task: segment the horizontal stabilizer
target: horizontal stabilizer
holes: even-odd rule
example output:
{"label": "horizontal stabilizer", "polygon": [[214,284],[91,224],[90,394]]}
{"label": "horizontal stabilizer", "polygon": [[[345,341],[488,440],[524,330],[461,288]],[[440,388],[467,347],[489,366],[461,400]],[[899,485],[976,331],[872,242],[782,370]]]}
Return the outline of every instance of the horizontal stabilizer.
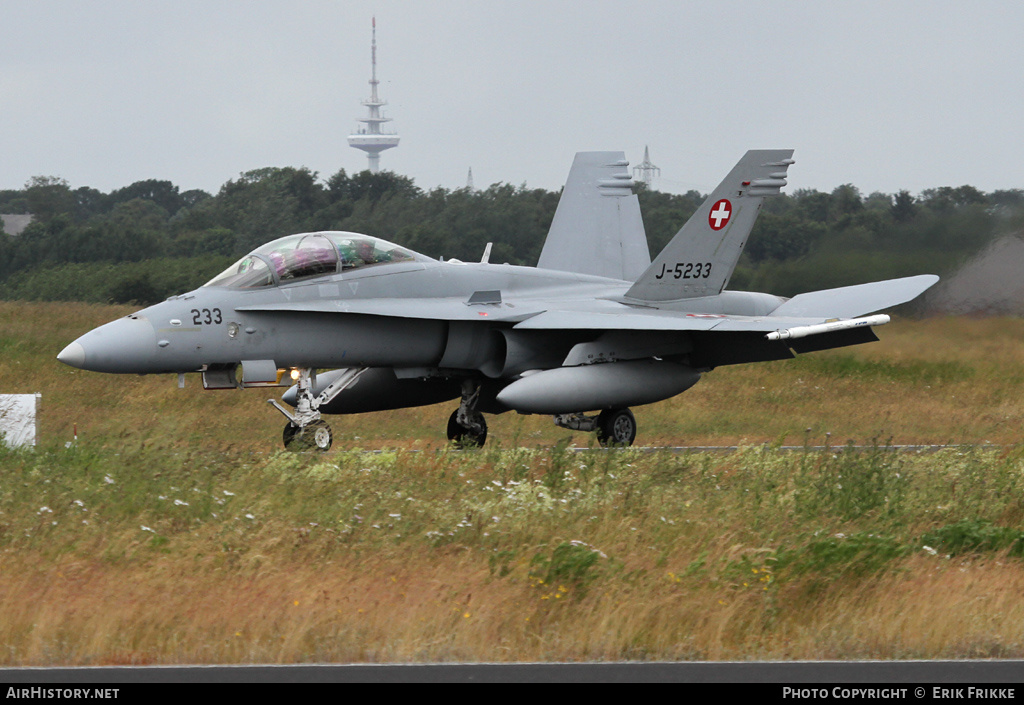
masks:
{"label": "horizontal stabilizer", "polygon": [[812,292],[798,295],[785,302],[771,313],[770,317],[814,318],[818,317],[837,318],[850,318],[896,306],[914,299],[940,279],[934,275],[920,275],[910,277]]}

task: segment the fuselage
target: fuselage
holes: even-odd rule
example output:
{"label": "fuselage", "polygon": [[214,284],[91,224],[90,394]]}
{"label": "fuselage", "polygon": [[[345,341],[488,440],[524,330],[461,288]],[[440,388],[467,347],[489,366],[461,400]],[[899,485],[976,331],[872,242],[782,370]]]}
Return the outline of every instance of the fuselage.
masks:
{"label": "fuselage", "polygon": [[[190,372],[209,366],[233,364],[246,360],[272,360],[280,367],[431,367],[440,364],[450,343],[450,321],[417,317],[412,309],[433,300],[465,304],[476,292],[499,291],[503,303],[480,308],[472,325],[499,325],[485,319],[497,310],[506,314],[518,309],[526,316],[546,310],[592,310],[596,307],[626,307],[618,302],[631,283],[584,275],[519,266],[455,262],[420,261],[393,263],[250,290],[208,285],[146,308],[86,333],[61,352],[60,359],[74,366],[99,372],[140,374]],[[777,297],[743,292],[724,292],[719,296],[685,301],[685,311],[697,313],[764,315],[784,300]],[[389,316],[345,312],[345,304],[383,300],[394,302]],[[254,307],[332,302],[338,311],[246,311]],[[402,315],[403,299],[409,303],[409,317]],[[671,302],[660,307],[673,311]]]}

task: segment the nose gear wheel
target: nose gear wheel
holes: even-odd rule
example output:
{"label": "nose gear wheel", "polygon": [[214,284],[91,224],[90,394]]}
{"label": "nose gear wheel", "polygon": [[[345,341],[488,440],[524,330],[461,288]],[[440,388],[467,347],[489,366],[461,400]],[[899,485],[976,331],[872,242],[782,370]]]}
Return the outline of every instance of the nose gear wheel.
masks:
{"label": "nose gear wheel", "polygon": [[320,419],[302,427],[296,426],[290,422],[285,426],[283,434],[284,445],[287,450],[295,452],[310,451],[314,450],[324,452],[330,448],[333,440],[331,429],[327,423]]}

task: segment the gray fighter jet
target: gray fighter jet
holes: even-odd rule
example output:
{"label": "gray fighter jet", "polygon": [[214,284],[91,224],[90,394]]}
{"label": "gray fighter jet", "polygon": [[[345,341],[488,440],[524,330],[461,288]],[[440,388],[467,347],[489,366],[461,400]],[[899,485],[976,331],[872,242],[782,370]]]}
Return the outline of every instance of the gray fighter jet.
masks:
{"label": "gray fighter jet", "polygon": [[871,327],[889,322],[888,315],[866,315],[913,299],[939,279],[924,275],[803,294],[791,298],[725,289],[765,198],[778,194],[785,183],[793,150],[749,151],[652,263],[636,197],[622,152],[590,152],[577,154],[536,268],[489,263],[489,245],[480,262],[433,259],[376,237],[336,231],[289,235],[259,248],[200,288],[99,327],[66,346],[57,359],[76,368],[113,373],[177,373],[182,387],[185,373],[200,372],[205,389],[290,386],[281,403],[268,400],[287,418],[283,441],[289,449],[329,449],[333,436],[322,415],[360,413],[461,400],[448,421],[447,438],[461,445],[482,445],[488,433],[484,413],[548,414],[560,427],[596,433],[601,445],[632,445],[638,428],[629,407],[665,400],[690,388],[705,373],[721,365],[783,359],[802,353],[878,340]]}

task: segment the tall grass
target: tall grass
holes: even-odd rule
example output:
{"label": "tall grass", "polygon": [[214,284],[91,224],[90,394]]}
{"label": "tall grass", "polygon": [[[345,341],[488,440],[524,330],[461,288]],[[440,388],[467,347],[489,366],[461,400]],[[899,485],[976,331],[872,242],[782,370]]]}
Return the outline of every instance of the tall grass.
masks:
{"label": "tall grass", "polygon": [[886,449],[786,452],[758,445],[727,455],[500,448],[476,452],[223,455],[144,446],[123,452],[80,446],[32,452],[0,451],[0,645],[0,662],[11,664],[228,662],[826,658],[944,658],[1024,654],[1024,610],[1013,597],[1024,581],[1020,550],[1024,452],[976,449],[911,455]]}

